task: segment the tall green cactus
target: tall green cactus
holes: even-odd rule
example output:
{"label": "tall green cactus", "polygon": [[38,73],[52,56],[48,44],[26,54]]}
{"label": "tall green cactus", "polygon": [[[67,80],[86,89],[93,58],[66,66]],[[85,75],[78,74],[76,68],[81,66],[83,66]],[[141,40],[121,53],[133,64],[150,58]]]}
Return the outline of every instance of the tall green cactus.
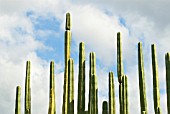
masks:
{"label": "tall green cactus", "polygon": [[96,59],[95,54],[96,53],[92,52],[90,54],[90,63],[89,78],[89,104],[88,108],[89,114],[98,114],[98,90],[97,83],[96,68]]}
{"label": "tall green cactus", "polygon": [[70,28],[71,30],[71,24],[70,13],[67,13],[66,16],[66,24],[65,39],[65,64],[64,79],[64,84],[63,103],[62,110],[62,114],[69,114],[67,113],[68,111],[68,63],[70,56],[71,39],[71,33]]}
{"label": "tall green cactus", "polygon": [[54,61],[51,61],[50,66],[50,89],[49,87],[50,91],[49,98],[50,96],[49,103],[49,107],[48,114],[56,114],[56,108],[55,95],[55,83],[54,70]]}
{"label": "tall green cactus", "polygon": [[139,82],[140,96],[140,100],[141,112],[142,114],[144,110],[145,112],[145,114],[147,114],[147,107],[146,92],[145,81],[144,66],[143,54],[142,49],[142,44],[140,41],[138,44],[138,64],[139,78]]}
{"label": "tall green cactus", "polygon": [[108,105],[107,101],[103,101],[102,108],[102,114],[108,114]]}
{"label": "tall green cactus", "polygon": [[123,114],[128,114],[129,113],[128,106],[128,84],[127,77],[125,74],[122,78],[122,93],[123,99],[122,97],[123,103],[122,101],[123,105],[122,103],[123,107]]}
{"label": "tall green cactus", "polygon": [[27,61],[26,66],[26,72],[25,85],[25,114],[31,114],[31,93],[30,80],[30,61]]}
{"label": "tall green cactus", "polygon": [[116,110],[115,103],[116,105],[115,96],[114,81],[114,77],[113,72],[109,72],[109,114],[116,114]]}
{"label": "tall green cactus", "polygon": [[157,61],[156,57],[157,59],[156,54],[156,48],[154,44],[151,45],[152,59],[152,63],[153,77],[153,90],[154,102],[154,106],[155,114],[161,114],[160,111],[160,98],[159,85],[158,70],[158,66]]}
{"label": "tall green cactus", "polygon": [[166,53],[165,57],[166,71],[166,84],[167,98],[167,108],[168,114],[170,114],[170,53]]}
{"label": "tall green cactus", "polygon": [[85,111],[85,46],[84,42],[81,42],[79,45],[79,67],[78,82],[78,98],[77,113],[80,114]]}
{"label": "tall green cactus", "polygon": [[74,114],[74,62],[72,58],[70,58],[68,64],[68,114]]}
{"label": "tall green cactus", "polygon": [[16,96],[15,109],[15,114],[21,114],[21,87],[19,86],[17,86],[16,91]]}

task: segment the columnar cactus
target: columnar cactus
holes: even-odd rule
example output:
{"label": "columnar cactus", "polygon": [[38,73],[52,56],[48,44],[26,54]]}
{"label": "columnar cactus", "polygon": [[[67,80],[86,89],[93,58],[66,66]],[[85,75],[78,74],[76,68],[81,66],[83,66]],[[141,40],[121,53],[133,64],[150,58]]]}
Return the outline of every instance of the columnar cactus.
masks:
{"label": "columnar cactus", "polygon": [[68,64],[68,114],[74,114],[74,63],[73,59],[70,58]]}
{"label": "columnar cactus", "polygon": [[116,110],[115,103],[116,105],[115,96],[114,81],[114,77],[113,72],[109,72],[109,114],[116,114]]}
{"label": "columnar cactus", "polygon": [[15,114],[21,114],[21,87],[19,86],[17,86],[16,91],[16,96],[15,109]]}
{"label": "columnar cactus", "polygon": [[103,101],[102,108],[102,114],[108,114],[108,105],[107,101]]}
{"label": "columnar cactus", "polygon": [[81,42],[79,45],[79,67],[78,82],[78,98],[77,113],[80,114],[85,111],[85,46],[84,42]]}
{"label": "columnar cactus", "polygon": [[141,112],[142,114],[144,110],[145,112],[145,114],[147,114],[147,107],[146,92],[145,81],[144,66],[143,55],[142,48],[142,44],[140,41],[138,44],[138,64],[139,78],[139,84],[140,96],[140,100]]}
{"label": "columnar cactus", "polygon": [[160,98],[159,85],[158,70],[158,66],[156,56],[156,48],[154,44],[151,45],[152,59],[152,63],[153,77],[153,90],[154,102],[154,106],[155,114],[161,114],[160,111]]}
{"label": "columnar cactus", "polygon": [[50,66],[50,86],[49,90],[50,88],[49,94],[50,92],[49,96],[50,100],[49,98],[49,107],[48,114],[56,114],[56,109],[55,94],[55,84],[54,69],[54,61],[51,61]]}
{"label": "columnar cactus", "polygon": [[96,68],[96,59],[95,54],[96,53],[92,52],[90,54],[90,63],[89,78],[89,104],[88,108],[89,114],[98,114],[98,90],[97,83]]}
{"label": "columnar cactus", "polygon": [[30,61],[27,61],[26,66],[26,72],[25,85],[25,114],[31,114],[31,93],[30,80]]}
{"label": "columnar cactus", "polygon": [[122,104],[123,102],[122,106],[123,104],[123,114],[128,114],[129,113],[128,108],[128,84],[127,77],[125,74],[122,78],[122,93],[123,99],[122,97],[123,101]]}
{"label": "columnar cactus", "polygon": [[167,106],[168,114],[170,114],[170,53],[166,53],[165,57],[166,71],[166,83],[167,97]]}
{"label": "columnar cactus", "polygon": [[70,57],[70,53],[71,41],[71,33],[70,28],[71,30],[71,24],[70,13],[67,13],[66,16],[66,26],[65,30],[66,28],[65,35],[65,64],[64,79],[64,84],[63,103],[62,110],[62,114],[67,114],[68,110],[68,61]]}

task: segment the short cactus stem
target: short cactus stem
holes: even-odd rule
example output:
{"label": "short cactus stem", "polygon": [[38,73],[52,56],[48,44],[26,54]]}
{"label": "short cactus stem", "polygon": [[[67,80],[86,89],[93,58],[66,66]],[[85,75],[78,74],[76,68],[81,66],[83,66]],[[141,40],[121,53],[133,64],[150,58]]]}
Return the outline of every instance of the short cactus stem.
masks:
{"label": "short cactus stem", "polygon": [[102,108],[102,114],[108,114],[108,105],[107,101],[103,101]]}
{"label": "short cactus stem", "polygon": [[122,103],[123,107],[123,114],[128,114],[129,113],[128,106],[128,84],[127,77],[125,74],[122,78],[122,92],[123,100],[122,98],[123,105]]}
{"label": "short cactus stem", "polygon": [[166,71],[166,84],[167,98],[167,108],[168,114],[170,114],[170,53],[166,53],[165,57]]}
{"label": "short cactus stem", "polygon": [[16,96],[15,109],[15,114],[21,114],[21,87],[19,86],[17,86],[16,91]]}

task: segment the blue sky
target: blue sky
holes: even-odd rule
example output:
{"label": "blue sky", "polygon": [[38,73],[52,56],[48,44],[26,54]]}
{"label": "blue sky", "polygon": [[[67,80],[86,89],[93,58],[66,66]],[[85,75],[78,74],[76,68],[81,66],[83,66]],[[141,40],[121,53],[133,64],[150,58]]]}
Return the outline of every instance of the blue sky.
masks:
{"label": "blue sky", "polygon": [[153,4],[150,4],[145,0],[141,2],[133,1],[92,1],[76,1],[48,0],[26,1],[16,0],[14,3],[9,0],[0,0],[0,63],[0,84],[5,86],[0,86],[0,107],[1,113],[5,114],[14,113],[15,99],[15,89],[17,85],[20,85],[22,89],[22,113],[24,109],[24,86],[26,61],[31,60],[31,76],[32,98],[32,113],[41,114],[47,113],[49,100],[49,67],[51,59],[55,61],[56,94],[57,113],[61,114],[61,108],[63,93],[64,49],[65,16],[67,12],[71,12],[72,29],[71,56],[74,60],[75,66],[75,111],[77,104],[77,88],[78,56],[79,44],[81,41],[85,42],[86,56],[86,108],[87,110],[88,96],[88,82],[89,54],[92,50],[96,53],[97,61],[97,71],[99,91],[99,114],[101,114],[102,101],[107,100],[108,98],[108,71],[114,71],[114,77],[116,97],[116,104],[117,114],[119,113],[118,96],[118,85],[116,67],[116,36],[117,32],[122,32],[123,54],[123,59],[125,74],[127,74],[129,82],[129,108],[131,114],[140,114],[140,109],[137,62],[137,45],[139,41],[143,43],[144,61],[145,59],[145,75],[147,91],[148,111],[150,114],[154,113],[153,101],[151,55],[151,44],[155,43],[157,47],[157,55],[159,72],[161,99],[161,108],[163,114],[167,114],[166,103],[165,68],[165,53],[170,51],[169,41],[170,43],[170,31],[169,33],[170,26],[169,22],[170,16],[166,14],[170,10],[169,7],[170,2],[166,1],[158,2],[160,1],[149,1]]}

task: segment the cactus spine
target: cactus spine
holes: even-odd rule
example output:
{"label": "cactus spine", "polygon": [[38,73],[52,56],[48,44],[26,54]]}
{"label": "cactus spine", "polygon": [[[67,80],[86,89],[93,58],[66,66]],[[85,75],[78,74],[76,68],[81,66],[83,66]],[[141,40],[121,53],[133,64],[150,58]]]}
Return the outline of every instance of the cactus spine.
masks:
{"label": "cactus spine", "polygon": [[103,101],[102,110],[102,114],[108,114],[108,105],[107,101]]}
{"label": "cactus spine", "polygon": [[127,77],[125,74],[122,78],[122,91],[123,101],[123,105],[122,103],[123,107],[123,114],[128,114],[129,113],[128,106],[128,82]]}
{"label": "cactus spine", "polygon": [[116,104],[115,100],[115,96],[114,83],[114,77],[113,72],[109,72],[109,114],[116,114],[116,110],[115,105]]}
{"label": "cactus spine", "polygon": [[90,54],[90,63],[89,78],[89,106],[88,108],[89,114],[98,114],[98,90],[97,83],[96,68],[96,59],[95,54],[96,53],[92,52]]}
{"label": "cactus spine", "polygon": [[79,45],[79,67],[78,82],[78,98],[77,113],[80,114],[85,111],[85,46],[84,42],[81,42]]}
{"label": "cactus spine", "polygon": [[168,114],[170,114],[170,53],[166,53],[165,57],[166,71],[166,84],[167,98],[167,106]]}
{"label": "cactus spine", "polygon": [[68,114],[74,114],[74,63],[73,59],[70,58],[68,64]]}
{"label": "cactus spine", "polygon": [[21,87],[19,86],[17,86],[16,91],[16,97],[15,110],[15,114],[21,114]]}
{"label": "cactus spine", "polygon": [[65,30],[66,28],[65,35],[65,64],[64,79],[64,88],[63,99],[62,114],[67,114],[68,110],[68,62],[70,57],[70,53],[71,39],[71,30],[70,32],[71,26],[70,13],[67,13],[66,16],[66,25]]}
{"label": "cactus spine", "polygon": [[54,61],[51,61],[50,66],[50,89],[49,87],[50,91],[49,98],[50,96],[49,103],[49,107],[48,114],[56,114],[56,108],[55,95],[55,83],[54,70]]}
{"label": "cactus spine", "polygon": [[140,96],[140,100],[141,112],[142,114],[144,110],[145,114],[147,114],[147,108],[146,93],[145,81],[144,66],[143,55],[142,48],[142,44],[140,41],[138,44],[138,64],[139,78],[139,82]]}
{"label": "cactus spine", "polygon": [[26,66],[26,72],[25,85],[25,114],[31,114],[31,93],[30,80],[30,61],[27,61]]}
{"label": "cactus spine", "polygon": [[154,102],[154,106],[155,114],[161,114],[160,111],[160,100],[159,85],[158,70],[158,66],[156,56],[157,56],[156,53],[156,48],[154,44],[151,45],[152,59],[152,63],[153,77],[153,90]]}

